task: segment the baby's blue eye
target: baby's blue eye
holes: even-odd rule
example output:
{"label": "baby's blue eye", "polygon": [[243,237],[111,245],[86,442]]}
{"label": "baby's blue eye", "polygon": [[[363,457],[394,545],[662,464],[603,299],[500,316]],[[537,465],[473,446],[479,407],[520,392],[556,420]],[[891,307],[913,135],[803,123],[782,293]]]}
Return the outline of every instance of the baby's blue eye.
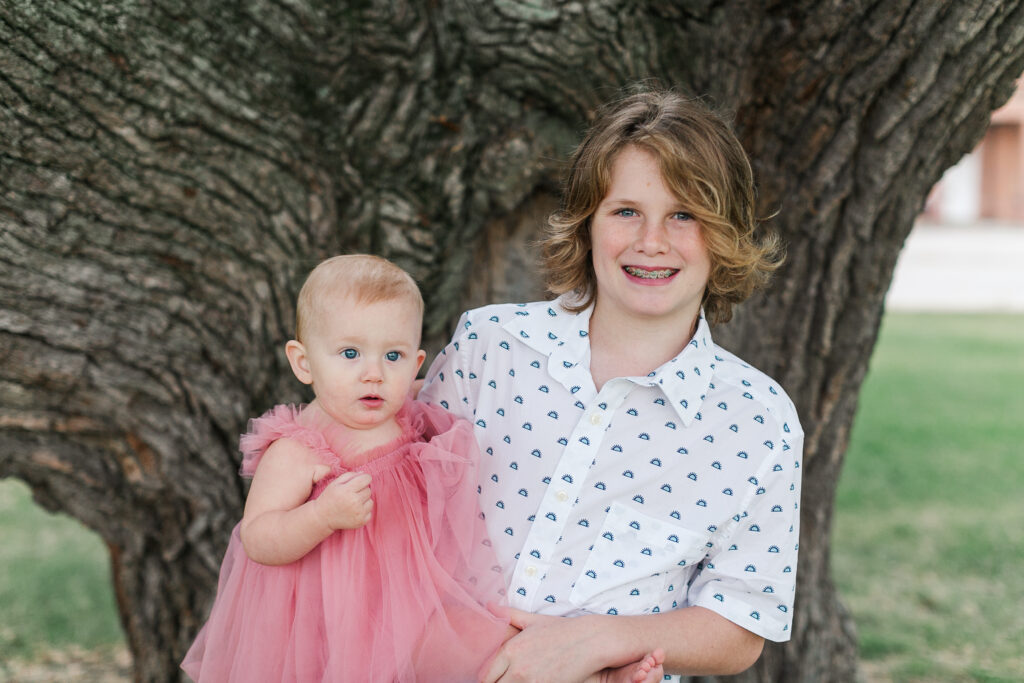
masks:
{"label": "baby's blue eye", "polygon": [[394,362],[399,360],[401,356],[400,352],[396,351],[390,351],[385,354],[386,359],[389,361]]}
{"label": "baby's blue eye", "polygon": [[349,348],[343,350],[343,354],[345,358],[350,359],[354,359],[358,356],[358,352],[355,349]]}

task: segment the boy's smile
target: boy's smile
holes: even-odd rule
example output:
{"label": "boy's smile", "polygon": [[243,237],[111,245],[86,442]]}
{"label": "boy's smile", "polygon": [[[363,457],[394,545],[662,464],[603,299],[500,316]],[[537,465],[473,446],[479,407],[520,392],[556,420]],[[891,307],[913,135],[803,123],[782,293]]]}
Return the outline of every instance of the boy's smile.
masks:
{"label": "boy's smile", "polygon": [[623,268],[629,276],[645,280],[659,280],[669,278],[679,272],[679,269],[672,268],[660,269],[649,269],[638,266],[624,266]]}
{"label": "boy's smile", "polygon": [[711,270],[710,255],[703,241],[701,224],[686,210],[686,206],[666,187],[657,159],[643,148],[631,145],[621,150],[613,161],[607,193],[591,219],[591,240],[593,264],[597,285],[595,316],[610,317],[618,324],[657,319],[690,329],[696,319]]}

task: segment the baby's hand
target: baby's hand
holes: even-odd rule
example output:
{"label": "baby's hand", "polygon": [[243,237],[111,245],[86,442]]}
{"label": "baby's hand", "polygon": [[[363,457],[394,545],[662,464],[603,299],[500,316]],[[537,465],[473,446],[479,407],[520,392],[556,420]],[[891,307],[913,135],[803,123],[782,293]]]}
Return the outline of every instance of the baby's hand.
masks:
{"label": "baby's hand", "polygon": [[357,529],[368,523],[372,517],[373,503],[370,490],[371,476],[364,473],[346,472],[330,483],[313,502],[316,513],[332,529]]}

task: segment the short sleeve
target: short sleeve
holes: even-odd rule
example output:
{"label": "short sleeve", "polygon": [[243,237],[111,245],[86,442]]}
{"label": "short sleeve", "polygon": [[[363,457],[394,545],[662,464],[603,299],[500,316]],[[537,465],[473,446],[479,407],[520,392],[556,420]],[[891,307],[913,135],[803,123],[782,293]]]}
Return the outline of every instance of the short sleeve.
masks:
{"label": "short sleeve", "polygon": [[768,451],[768,456],[747,481],[749,488],[743,505],[726,532],[716,540],[715,547],[689,588],[689,603],[707,608],[767,639],[778,642],[789,640],[792,621],[799,543],[799,509],[803,434],[794,418],[793,425],[772,421],[776,426],[775,436],[769,435],[759,447]]}

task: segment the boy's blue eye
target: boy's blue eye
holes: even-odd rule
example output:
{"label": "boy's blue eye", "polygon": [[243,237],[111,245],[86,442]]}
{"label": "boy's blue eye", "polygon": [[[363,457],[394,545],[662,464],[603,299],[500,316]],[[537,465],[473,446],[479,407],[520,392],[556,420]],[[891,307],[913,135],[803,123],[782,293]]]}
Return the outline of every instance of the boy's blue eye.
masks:
{"label": "boy's blue eye", "polygon": [[693,220],[693,216],[689,213],[680,211],[673,215],[677,220],[686,221]]}
{"label": "boy's blue eye", "polygon": [[623,208],[616,211],[617,214],[624,217],[632,217],[638,214],[634,209],[628,208]]}
{"label": "boy's blue eye", "polygon": [[389,361],[394,362],[400,359],[401,355],[399,351],[390,351],[385,354],[386,359]]}
{"label": "boy's blue eye", "polygon": [[354,359],[358,356],[358,352],[355,349],[349,348],[343,350],[343,354],[345,358],[350,359]]}

